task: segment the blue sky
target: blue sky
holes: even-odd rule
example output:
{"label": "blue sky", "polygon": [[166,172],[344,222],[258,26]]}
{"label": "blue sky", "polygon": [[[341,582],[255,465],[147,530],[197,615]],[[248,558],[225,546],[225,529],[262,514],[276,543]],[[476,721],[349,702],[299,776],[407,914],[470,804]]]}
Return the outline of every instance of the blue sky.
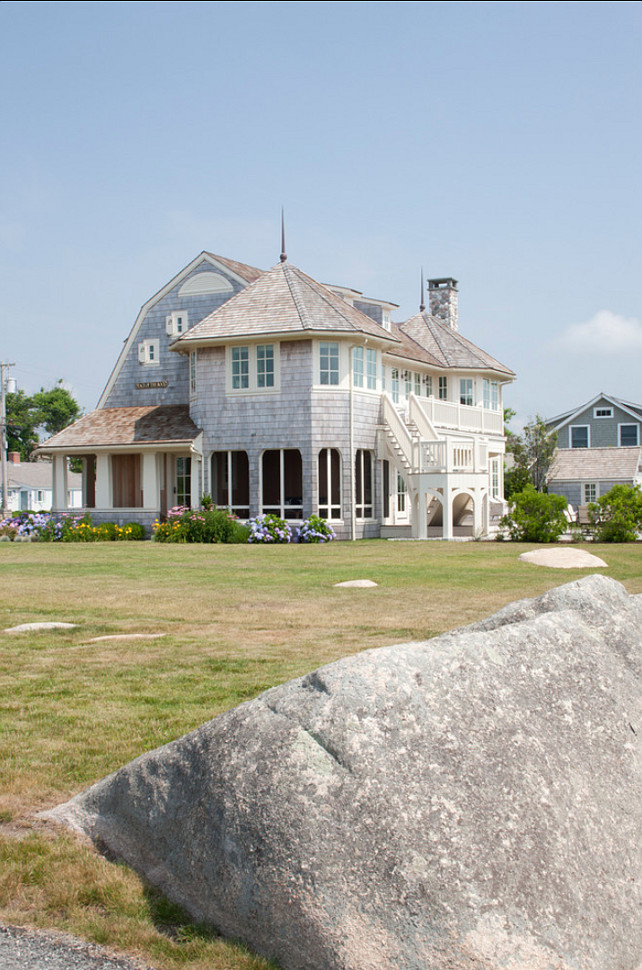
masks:
{"label": "blue sky", "polygon": [[460,331],[518,373],[504,400],[524,422],[537,412],[551,417],[603,391],[640,403],[642,352],[642,4],[638,2],[362,3],[34,3],[0,3],[2,121],[0,237],[1,359],[17,363],[11,374],[28,393],[63,377],[88,411],[94,406],[141,304],[204,248],[266,269],[278,261],[280,205],[286,206],[288,258],[320,281],[344,284],[399,304],[398,321],[417,312],[421,266],[427,277],[454,276],[460,281]]}

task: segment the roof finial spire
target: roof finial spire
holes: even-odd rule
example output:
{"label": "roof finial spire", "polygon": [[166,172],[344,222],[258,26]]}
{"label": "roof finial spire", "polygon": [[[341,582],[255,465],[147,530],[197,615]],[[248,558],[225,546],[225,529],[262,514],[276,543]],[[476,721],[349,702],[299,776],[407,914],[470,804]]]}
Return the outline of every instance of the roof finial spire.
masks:
{"label": "roof finial spire", "polygon": [[421,300],[419,309],[421,313],[425,311],[424,292],[424,272],[422,266],[421,271]]}
{"label": "roof finial spire", "polygon": [[281,220],[281,248],[280,261],[284,263],[287,259],[287,255],[285,249],[285,237],[284,214],[284,210],[282,205]]}

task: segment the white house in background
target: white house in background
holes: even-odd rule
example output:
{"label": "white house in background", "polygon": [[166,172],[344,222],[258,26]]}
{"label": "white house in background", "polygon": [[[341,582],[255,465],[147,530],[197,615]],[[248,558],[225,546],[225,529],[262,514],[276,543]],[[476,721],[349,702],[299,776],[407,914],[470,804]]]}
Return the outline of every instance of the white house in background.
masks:
{"label": "white house in background", "polygon": [[148,526],[175,505],[198,505],[204,492],[243,518],[272,511],[295,523],[315,513],[331,522],[339,538],[486,535],[503,511],[503,385],[513,380],[515,373],[458,333],[457,281],[448,277],[428,281],[429,305],[403,324],[392,323],[393,302],[366,297],[355,289],[320,284],[289,263],[283,253],[278,264],[266,272],[210,253],[199,255],[142,307],[96,409],[39,447],[54,463],[54,508],[63,510],[68,496],[67,457],[79,456],[83,463],[83,502],[96,520],[139,521]]}
{"label": "white house in background", "polygon": [[[52,465],[50,461],[21,462],[19,453],[11,451],[8,455],[7,470],[8,504],[10,512],[31,510],[39,512],[50,511],[52,507]],[[80,509],[82,505],[82,475],[67,471],[66,492],[66,509]]]}

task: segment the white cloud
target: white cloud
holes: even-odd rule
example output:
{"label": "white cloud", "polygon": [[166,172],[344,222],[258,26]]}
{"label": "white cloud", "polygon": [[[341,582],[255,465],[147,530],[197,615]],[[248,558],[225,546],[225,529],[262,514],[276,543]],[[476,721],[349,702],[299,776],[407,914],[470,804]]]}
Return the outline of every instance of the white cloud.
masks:
{"label": "white cloud", "polygon": [[636,318],[622,316],[607,310],[600,310],[589,320],[583,323],[571,324],[552,342],[554,347],[578,354],[589,355],[607,355],[612,356],[642,350],[642,323]]}

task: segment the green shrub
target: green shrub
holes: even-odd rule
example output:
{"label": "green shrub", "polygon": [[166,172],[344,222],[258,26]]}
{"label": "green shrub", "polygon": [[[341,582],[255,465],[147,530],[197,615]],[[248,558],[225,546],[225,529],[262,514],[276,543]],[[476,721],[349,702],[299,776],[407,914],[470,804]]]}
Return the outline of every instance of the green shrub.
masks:
{"label": "green shrub", "polygon": [[595,502],[588,505],[589,518],[594,529],[597,540],[603,542],[630,542],[635,541],[642,530],[642,489],[638,486],[617,484]]}
{"label": "green shrub", "polygon": [[155,522],[153,528],[153,540],[161,542],[194,543],[239,543],[246,542],[249,534],[249,529],[241,523],[235,515],[228,510],[213,506],[196,510],[180,506],[169,511],[165,522]]}
{"label": "green shrub", "polygon": [[509,513],[501,519],[500,526],[507,529],[511,540],[518,541],[547,543],[556,541],[567,528],[566,510],[567,502],[565,497],[536,491],[531,484],[521,491],[512,495]]}

